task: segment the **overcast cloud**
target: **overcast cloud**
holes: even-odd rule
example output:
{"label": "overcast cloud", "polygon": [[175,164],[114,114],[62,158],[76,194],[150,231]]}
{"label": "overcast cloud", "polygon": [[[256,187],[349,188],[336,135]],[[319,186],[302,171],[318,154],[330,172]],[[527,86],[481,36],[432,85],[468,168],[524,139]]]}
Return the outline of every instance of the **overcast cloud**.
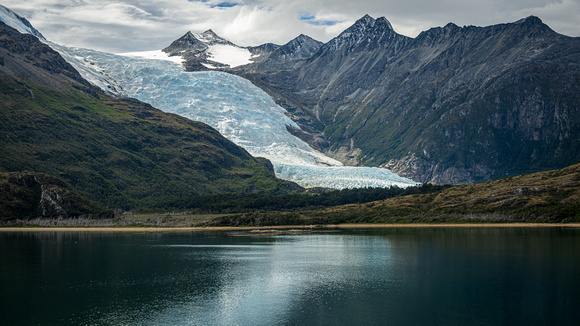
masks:
{"label": "overcast cloud", "polygon": [[414,37],[424,30],[452,22],[460,26],[469,25],[483,26],[514,21],[532,15],[538,16],[555,31],[570,36],[580,36],[580,0],[396,0],[187,0],[0,0],[1,4],[24,16],[49,40],[66,45],[91,48],[115,53],[159,49],[163,48],[188,31],[196,33],[211,29],[219,35],[237,44],[245,46],[262,44],[268,42],[283,44],[302,33],[324,42],[330,40],[365,14],[377,18],[383,16],[387,18],[399,34]]}

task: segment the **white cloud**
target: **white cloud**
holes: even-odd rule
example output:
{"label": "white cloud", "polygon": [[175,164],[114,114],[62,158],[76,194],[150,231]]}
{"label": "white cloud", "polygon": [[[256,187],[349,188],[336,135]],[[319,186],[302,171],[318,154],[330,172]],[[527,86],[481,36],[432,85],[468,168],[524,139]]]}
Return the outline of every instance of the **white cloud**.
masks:
{"label": "white cloud", "polygon": [[511,22],[530,15],[536,15],[556,31],[571,36],[580,36],[580,0],[465,0],[405,0],[233,0],[26,0],[5,0],[1,3],[24,16],[50,40],[67,45],[93,48],[113,52],[128,52],[163,48],[188,31],[201,32],[210,28],[220,35],[240,45],[256,45],[268,42],[283,44],[302,33],[322,41],[327,41],[338,34],[365,14],[375,17],[386,16],[397,32],[412,37],[427,29],[453,22],[460,26],[467,25],[485,26],[500,23]]}

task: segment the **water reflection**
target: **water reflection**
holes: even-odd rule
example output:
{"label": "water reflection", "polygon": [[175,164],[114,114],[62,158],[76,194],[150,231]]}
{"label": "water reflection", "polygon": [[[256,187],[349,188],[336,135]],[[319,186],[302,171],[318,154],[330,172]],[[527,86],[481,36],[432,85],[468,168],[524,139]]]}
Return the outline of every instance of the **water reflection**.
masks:
{"label": "water reflection", "polygon": [[579,261],[580,230],[551,228],[464,228],[402,228],[398,229],[360,230],[340,233],[261,237],[216,235],[212,233],[98,233],[80,232],[0,233],[0,304],[7,312],[1,318],[5,325],[60,325],[64,324],[93,325],[213,325],[368,324],[465,325],[518,325],[569,324],[580,317],[575,306],[580,300]]}

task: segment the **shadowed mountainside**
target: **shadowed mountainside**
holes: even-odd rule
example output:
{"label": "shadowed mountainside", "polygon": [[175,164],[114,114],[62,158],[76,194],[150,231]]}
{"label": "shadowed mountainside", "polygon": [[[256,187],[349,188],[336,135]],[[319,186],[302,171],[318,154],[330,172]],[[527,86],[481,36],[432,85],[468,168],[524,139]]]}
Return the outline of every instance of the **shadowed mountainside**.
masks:
{"label": "shadowed mountainside", "polygon": [[352,165],[382,166],[418,182],[445,183],[471,183],[562,167],[579,162],[580,156],[580,39],[557,34],[536,17],[528,17],[517,22],[484,27],[448,25],[428,30],[413,38],[397,34],[385,17],[374,19],[367,15],[338,36],[322,46],[310,58],[272,65],[267,59],[228,70],[250,80],[270,94],[282,106],[289,110],[290,116],[317,140],[316,146],[327,144],[322,150],[328,155]]}

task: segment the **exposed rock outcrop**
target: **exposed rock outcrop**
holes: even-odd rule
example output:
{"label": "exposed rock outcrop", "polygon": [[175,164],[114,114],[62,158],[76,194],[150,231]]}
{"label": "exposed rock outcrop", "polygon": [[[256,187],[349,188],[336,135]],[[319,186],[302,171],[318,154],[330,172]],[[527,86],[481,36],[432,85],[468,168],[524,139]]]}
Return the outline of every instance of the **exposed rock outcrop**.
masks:
{"label": "exposed rock outcrop", "polygon": [[5,220],[31,218],[113,218],[113,213],[86,199],[73,191],[71,187],[61,180],[57,178],[43,173],[21,172],[15,172],[11,173],[0,173],[0,220]]}

